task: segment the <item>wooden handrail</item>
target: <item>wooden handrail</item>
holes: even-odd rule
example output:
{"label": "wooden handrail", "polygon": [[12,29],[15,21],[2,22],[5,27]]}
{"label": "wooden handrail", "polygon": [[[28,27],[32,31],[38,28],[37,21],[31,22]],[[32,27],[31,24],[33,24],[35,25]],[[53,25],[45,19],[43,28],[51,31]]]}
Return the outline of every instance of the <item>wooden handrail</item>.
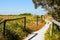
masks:
{"label": "wooden handrail", "polygon": [[20,17],[22,18],[18,18],[10,19],[6,19],[6,21],[9,21],[21,19],[26,18],[24,17]]}
{"label": "wooden handrail", "polygon": [[56,21],[53,17],[52,20],[52,22],[59,26],[60,26],[60,22]]}
{"label": "wooden handrail", "polygon": [[0,24],[4,22],[6,20],[2,20],[1,19]]}

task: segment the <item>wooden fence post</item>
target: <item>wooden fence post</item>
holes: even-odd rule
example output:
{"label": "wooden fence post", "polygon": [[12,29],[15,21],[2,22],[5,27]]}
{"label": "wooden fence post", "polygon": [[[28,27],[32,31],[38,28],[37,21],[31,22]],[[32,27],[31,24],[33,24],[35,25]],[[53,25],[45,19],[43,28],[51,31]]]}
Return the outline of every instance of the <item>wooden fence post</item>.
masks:
{"label": "wooden fence post", "polygon": [[36,23],[38,27],[38,15],[36,18]]}
{"label": "wooden fence post", "polygon": [[52,25],[51,23],[50,30],[50,37],[52,34]]}
{"label": "wooden fence post", "polygon": [[24,17],[24,27],[26,30],[26,17]]}
{"label": "wooden fence post", "polygon": [[5,35],[5,33],[6,21],[4,21],[3,33],[4,37]]}
{"label": "wooden fence post", "polygon": [[54,35],[53,34],[54,23],[52,22],[50,29],[50,36]]}

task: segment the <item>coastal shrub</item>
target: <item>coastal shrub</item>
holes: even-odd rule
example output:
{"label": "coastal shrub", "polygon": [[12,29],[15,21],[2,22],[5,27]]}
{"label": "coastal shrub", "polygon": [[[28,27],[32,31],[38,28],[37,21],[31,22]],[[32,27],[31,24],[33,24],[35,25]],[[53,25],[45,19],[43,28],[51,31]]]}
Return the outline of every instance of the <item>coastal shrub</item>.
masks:
{"label": "coastal shrub", "polygon": [[7,29],[6,30],[6,34],[7,40],[20,40],[22,38],[15,32],[11,31]]}

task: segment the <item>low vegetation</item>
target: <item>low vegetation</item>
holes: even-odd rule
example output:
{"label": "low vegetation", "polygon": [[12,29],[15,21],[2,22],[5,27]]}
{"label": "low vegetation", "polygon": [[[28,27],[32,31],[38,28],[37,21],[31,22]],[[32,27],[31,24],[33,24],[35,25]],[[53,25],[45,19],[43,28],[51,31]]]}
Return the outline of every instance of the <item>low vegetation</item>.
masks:
{"label": "low vegetation", "polygon": [[7,19],[5,20],[10,19],[17,18],[26,17],[26,23],[27,23],[25,28],[23,24],[24,20],[22,19],[15,20],[11,21],[7,21],[6,24],[6,31],[5,29],[6,33],[6,37],[4,38],[2,34],[3,32],[3,24],[4,23],[0,24],[0,40],[21,40],[25,38],[30,34],[35,31],[40,30],[38,29],[43,28],[41,27],[45,25],[45,22],[43,21],[39,18],[38,19],[38,27],[36,24],[36,16],[34,16],[31,14],[22,14],[20,15],[8,15],[4,16],[2,15],[0,16],[0,20]]}
{"label": "low vegetation", "polygon": [[51,36],[50,35],[50,27],[45,34],[45,40],[60,40],[60,27],[54,24],[53,28],[53,32]]}

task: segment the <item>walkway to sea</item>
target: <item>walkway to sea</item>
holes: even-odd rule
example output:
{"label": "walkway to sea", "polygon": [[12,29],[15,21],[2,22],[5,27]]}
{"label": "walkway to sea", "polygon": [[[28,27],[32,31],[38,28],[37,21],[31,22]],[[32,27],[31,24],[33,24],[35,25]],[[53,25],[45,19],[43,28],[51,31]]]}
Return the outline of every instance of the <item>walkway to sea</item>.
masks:
{"label": "walkway to sea", "polygon": [[44,40],[44,35],[46,31],[49,27],[52,22],[46,21],[46,22],[45,26],[41,29],[35,32],[34,32],[26,38],[22,40]]}

